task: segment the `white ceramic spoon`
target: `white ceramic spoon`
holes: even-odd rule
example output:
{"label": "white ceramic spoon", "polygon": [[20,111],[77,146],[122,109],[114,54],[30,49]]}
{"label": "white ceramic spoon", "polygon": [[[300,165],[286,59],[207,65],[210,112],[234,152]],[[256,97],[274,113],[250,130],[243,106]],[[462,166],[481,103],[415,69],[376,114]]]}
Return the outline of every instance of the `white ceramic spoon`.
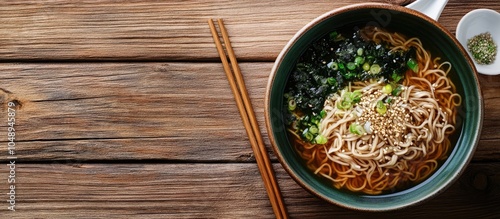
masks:
{"label": "white ceramic spoon", "polygon": [[414,10],[418,11],[424,14],[437,21],[443,10],[448,1],[449,0],[418,0],[406,6],[407,7]]}

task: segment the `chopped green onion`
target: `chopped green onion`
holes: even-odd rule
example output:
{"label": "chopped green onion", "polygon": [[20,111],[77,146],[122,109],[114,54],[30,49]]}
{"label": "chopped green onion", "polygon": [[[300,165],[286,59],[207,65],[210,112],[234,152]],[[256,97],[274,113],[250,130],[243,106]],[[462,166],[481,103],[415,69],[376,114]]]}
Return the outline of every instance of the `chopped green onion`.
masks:
{"label": "chopped green onion", "polygon": [[311,118],[311,123],[316,124],[314,125],[319,125],[321,118],[318,116],[313,116],[315,117]]}
{"label": "chopped green onion", "polygon": [[320,116],[321,118],[325,118],[326,114],[327,114],[325,110],[321,110],[323,111],[320,111]]}
{"label": "chopped green onion", "polygon": [[372,74],[376,74],[380,73],[381,69],[381,67],[377,64],[373,64],[372,66],[371,64],[370,71]]}
{"label": "chopped green onion", "polygon": [[300,119],[300,125],[305,126],[309,126],[309,122],[310,118],[309,115],[307,115],[301,118]]}
{"label": "chopped green onion", "polygon": [[323,135],[320,134],[316,136],[315,141],[316,144],[323,144],[327,143],[327,138]]}
{"label": "chopped green onion", "polygon": [[362,67],[364,69],[362,70],[369,71],[371,66],[370,65],[368,62],[365,62]]}
{"label": "chopped green onion", "polygon": [[354,62],[351,62],[347,63],[347,67],[349,70],[353,70],[357,67],[356,66]]}
{"label": "chopped green onion", "polygon": [[308,128],[307,128],[303,131],[302,135],[308,142],[309,140],[309,142],[313,140],[314,135],[311,133],[310,133]]}
{"label": "chopped green onion", "polygon": [[335,85],[336,85],[337,82],[335,78],[331,77],[330,77],[328,78],[327,79],[327,83],[332,86]]}
{"label": "chopped green onion", "polygon": [[349,80],[350,79],[351,79],[356,77],[356,73],[352,72],[349,72],[345,74],[344,77]]}
{"label": "chopped green onion", "polygon": [[359,103],[361,100],[362,95],[362,91],[360,90],[356,90],[352,92],[345,92],[342,96],[340,102],[337,103],[337,108],[342,110],[346,110],[351,108],[354,103]]}
{"label": "chopped green onion", "polygon": [[398,74],[398,73],[394,71],[391,76],[391,78],[392,78],[394,82],[399,82],[402,78],[402,76]]}
{"label": "chopped green onion", "polygon": [[398,86],[394,89],[393,90],[391,94],[394,96],[399,96],[402,92],[403,88],[402,86]]}
{"label": "chopped green onion", "polygon": [[390,104],[392,102],[392,98],[389,96],[390,97],[386,98],[385,102],[388,104]]}
{"label": "chopped green onion", "polygon": [[382,102],[384,101],[379,100],[376,105],[376,110],[380,115],[384,115],[386,113],[387,109],[386,105]]}
{"label": "chopped green onion", "polygon": [[326,63],[326,67],[330,68],[334,70],[340,69],[339,68],[339,67],[336,62],[333,61],[329,62],[327,65]]}
{"label": "chopped green onion", "polygon": [[317,127],[318,126],[312,125],[310,125],[312,126],[308,128],[310,129],[308,129],[310,133],[315,134],[317,134],[319,130]]}
{"label": "chopped green onion", "polygon": [[330,66],[331,69],[334,70],[338,70],[338,64],[336,62],[332,62]]}
{"label": "chopped green onion", "polygon": [[[345,69],[344,64],[342,63],[338,63],[338,69],[342,69],[341,70]],[[335,70],[335,69],[334,68],[334,70]]]}
{"label": "chopped green onion", "polygon": [[391,85],[390,84],[386,84],[382,89],[382,93],[386,94],[390,94],[391,93],[393,89]]}
{"label": "chopped green onion", "polygon": [[418,73],[419,69],[418,63],[412,58],[411,58],[407,61],[407,65],[413,72]]}
{"label": "chopped green onion", "polygon": [[358,66],[364,63],[364,57],[358,56],[354,59],[356,60],[354,61],[357,66],[358,64]]}
{"label": "chopped green onion", "polygon": [[363,55],[363,51],[364,53],[363,48],[358,48],[357,51],[357,55],[359,56]]}
{"label": "chopped green onion", "polygon": [[337,108],[341,110],[345,110],[350,109],[352,105],[350,101],[342,100],[339,102],[338,101]]}
{"label": "chopped green onion", "polygon": [[359,103],[361,100],[362,94],[361,90],[356,90],[352,92],[351,92],[349,96],[349,97],[353,103]]}
{"label": "chopped green onion", "polygon": [[290,111],[294,111],[296,108],[296,101],[294,99],[290,99],[288,103],[288,108]]}
{"label": "chopped green onion", "polygon": [[353,134],[359,135],[363,135],[365,132],[364,128],[359,124],[355,123],[352,123],[349,127],[349,131]]}

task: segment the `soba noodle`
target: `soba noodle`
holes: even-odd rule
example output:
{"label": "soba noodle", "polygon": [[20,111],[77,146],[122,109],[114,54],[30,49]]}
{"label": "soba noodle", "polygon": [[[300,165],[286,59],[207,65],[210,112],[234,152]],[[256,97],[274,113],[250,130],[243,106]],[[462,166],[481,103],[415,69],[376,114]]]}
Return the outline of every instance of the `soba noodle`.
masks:
{"label": "soba noodle", "polygon": [[[419,68],[418,72],[408,71],[402,83],[402,94],[391,99],[391,104],[387,104],[387,111],[383,114],[377,113],[375,103],[387,97],[382,91],[385,84],[382,80],[375,80],[354,82],[343,90],[332,95],[325,101],[323,110],[327,113],[319,125],[319,133],[327,138],[327,144],[316,144],[304,141],[293,131],[296,150],[306,162],[308,167],[316,173],[331,181],[336,188],[345,188],[352,191],[370,194],[379,194],[386,191],[396,190],[423,180],[436,170],[440,162],[446,158],[450,148],[450,141],[448,137],[455,129],[457,112],[456,107],[461,104],[461,97],[456,92],[455,86],[448,77],[451,67],[449,62],[439,63],[440,58],[432,58],[430,52],[425,49],[418,38],[405,39],[402,35],[386,32],[376,28],[367,28],[361,33],[376,43],[383,42],[388,43],[393,50],[404,50],[415,49]],[[336,107],[342,99],[343,93],[357,91],[361,91],[361,101],[349,109],[340,109]],[[355,134],[349,131],[353,123],[362,126],[364,131],[362,134]]]}

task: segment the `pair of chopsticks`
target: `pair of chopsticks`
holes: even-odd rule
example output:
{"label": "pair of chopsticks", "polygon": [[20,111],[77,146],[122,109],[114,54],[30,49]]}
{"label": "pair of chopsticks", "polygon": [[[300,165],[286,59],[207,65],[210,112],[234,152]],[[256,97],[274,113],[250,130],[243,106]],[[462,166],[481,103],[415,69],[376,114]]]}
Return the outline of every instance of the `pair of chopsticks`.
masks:
{"label": "pair of chopsticks", "polygon": [[262,177],[274,212],[277,218],[288,218],[286,210],[276,178],[264,143],[257,122],[244,81],[228,36],[226,28],[224,26],[222,19],[218,19],[218,24],[231,65],[229,65],[224,48],[223,47],[218,33],[213,20],[209,19],[208,23],[216,46],[232,91],[234,96],[245,128],[251,144],[258,167]]}

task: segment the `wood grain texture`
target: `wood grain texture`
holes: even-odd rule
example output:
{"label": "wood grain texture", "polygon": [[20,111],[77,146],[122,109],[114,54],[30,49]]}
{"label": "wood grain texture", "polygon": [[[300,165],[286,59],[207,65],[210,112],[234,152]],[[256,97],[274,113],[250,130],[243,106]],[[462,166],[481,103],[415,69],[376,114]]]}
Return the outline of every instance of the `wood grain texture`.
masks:
{"label": "wood grain texture", "polygon": [[[251,151],[228,84],[220,64],[173,63],[91,64],[6,64],[4,78],[0,79],[5,82],[2,87],[5,91],[2,97],[5,112],[5,101],[16,100],[22,103],[17,115],[18,149],[23,158],[40,159],[65,159],[69,158],[80,159],[172,159],[231,160],[246,159]],[[262,97],[267,79],[265,75],[269,70],[269,64],[265,65],[256,64],[251,66],[258,75],[248,82],[250,94],[254,99],[259,96],[258,101],[254,103],[262,123],[263,104]],[[6,135],[6,127],[0,131]]]}
{"label": "wood grain texture", "polygon": [[[12,218],[30,218],[36,215],[37,218],[217,218],[270,218],[274,217],[255,163],[240,164],[70,164],[52,163],[54,164],[19,164],[17,168],[17,211],[3,214]],[[389,212],[377,213],[357,212],[341,208],[314,197],[289,178],[278,163],[274,165],[286,204],[291,218],[413,218],[432,217],[436,215],[446,215],[452,218],[493,218],[500,213],[500,164],[471,164],[464,175],[446,191],[426,203],[412,208]],[[4,178],[6,166],[2,165],[0,169],[0,177]],[[6,182],[1,181],[0,186],[4,186]]]}
{"label": "wood grain texture", "polygon": [[[21,105],[16,116],[17,139],[19,158],[27,160],[104,160],[151,159],[217,161],[253,161],[252,152],[230,89],[220,64],[216,63],[186,63],[182,62],[152,63],[102,63],[30,64],[26,63],[10,64],[0,64],[2,88],[0,119],[7,119],[6,102],[13,100],[19,101]],[[476,160],[500,160],[500,152],[496,149],[500,136],[497,131],[500,123],[500,92],[496,91],[500,84],[500,78],[489,76],[480,76],[485,102],[485,125],[475,157]],[[242,63],[241,67],[260,126],[270,153],[271,149],[267,138],[263,113],[265,90],[272,63],[257,63]],[[0,124],[0,136],[7,136],[6,124]]]}
{"label": "wood grain texture", "polygon": [[[207,25],[207,18],[223,18],[240,63],[268,150],[274,161],[274,166],[291,218],[432,218],[439,214],[454,218],[494,218],[500,215],[500,154],[498,147],[500,140],[500,78],[495,76],[480,76],[485,102],[485,120],[480,142],[472,162],[458,181],[447,190],[428,202],[410,209],[381,213],[356,212],[332,205],[311,195],[292,180],[273,156],[264,126],[264,95],[268,77],[274,60],[287,41],[303,26],[316,17],[332,9],[351,4],[365,2],[361,0],[345,0],[339,1],[315,0],[304,3],[289,0],[239,1],[201,0],[197,1],[117,0],[76,1],[60,0],[0,1],[0,121],[7,120],[7,101],[15,101],[20,104],[16,109],[16,212],[7,211],[6,195],[1,196],[0,218],[274,218],[261,178]],[[500,11],[500,2],[496,0],[450,0],[439,21],[453,33],[460,18],[470,10],[485,7]],[[6,150],[7,122],[0,123],[0,182],[0,192],[7,193],[8,161]],[[404,4],[406,0],[374,0]]]}
{"label": "wood grain texture", "polygon": [[[108,0],[92,1],[47,1],[3,1],[0,5],[0,58],[4,60],[181,60],[217,60],[217,55],[207,24],[208,18],[224,18],[235,52],[240,60],[261,60],[270,61],[274,60],[288,40],[302,27],[316,17],[333,9],[351,4],[366,2],[361,0],[348,0],[338,1],[318,0],[301,3],[289,0],[243,1],[220,1],[216,0],[190,1],[112,1]],[[460,19],[467,11],[487,5],[494,10],[500,10],[500,2],[495,0],[468,1],[450,0],[441,17],[443,25],[453,33]],[[375,0],[374,2],[391,2],[389,1]]]}

